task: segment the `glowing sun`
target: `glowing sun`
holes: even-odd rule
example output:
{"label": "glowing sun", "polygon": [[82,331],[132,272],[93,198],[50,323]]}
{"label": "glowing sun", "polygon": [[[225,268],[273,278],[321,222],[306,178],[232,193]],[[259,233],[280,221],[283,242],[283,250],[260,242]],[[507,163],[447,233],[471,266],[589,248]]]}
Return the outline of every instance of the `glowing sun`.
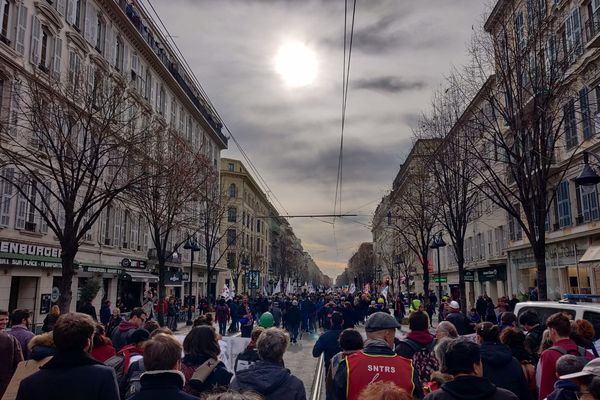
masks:
{"label": "glowing sun", "polygon": [[283,44],[279,49],[275,58],[275,70],[287,85],[293,87],[300,87],[309,85],[314,82],[317,74],[317,60],[314,51],[301,42],[291,41]]}

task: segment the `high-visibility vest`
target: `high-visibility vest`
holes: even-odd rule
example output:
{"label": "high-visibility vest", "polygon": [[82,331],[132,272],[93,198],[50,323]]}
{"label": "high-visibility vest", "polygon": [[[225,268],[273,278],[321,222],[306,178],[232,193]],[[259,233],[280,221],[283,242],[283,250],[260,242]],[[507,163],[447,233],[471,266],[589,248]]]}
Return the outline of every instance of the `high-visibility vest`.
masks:
{"label": "high-visibility vest", "polygon": [[396,355],[369,355],[361,351],[350,355],[346,358],[347,374],[346,399],[351,400],[355,400],[359,399],[359,395],[369,384],[381,381],[392,382],[412,395],[415,387],[412,377],[414,370],[412,360]]}

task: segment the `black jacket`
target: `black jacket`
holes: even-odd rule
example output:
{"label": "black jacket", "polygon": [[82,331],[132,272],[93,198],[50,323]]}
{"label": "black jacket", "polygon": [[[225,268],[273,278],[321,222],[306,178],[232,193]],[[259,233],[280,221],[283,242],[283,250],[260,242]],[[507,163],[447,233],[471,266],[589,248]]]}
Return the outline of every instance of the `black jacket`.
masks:
{"label": "black jacket", "polygon": [[165,399],[174,400],[197,400],[197,398],[182,391],[185,379],[181,373],[177,371],[151,371],[143,374],[140,380],[141,387],[140,392],[132,396],[127,400],[161,400]]}
{"label": "black jacket", "polygon": [[540,324],[527,333],[525,340],[525,346],[526,350],[530,352],[532,356],[532,363],[536,366],[540,356],[539,350],[542,340],[545,327]]}
{"label": "black jacket", "polygon": [[322,334],[317,341],[314,346],[312,351],[313,357],[319,357],[324,352],[325,370],[329,368],[330,361],[333,356],[338,353],[342,351],[339,345],[338,340],[340,335],[342,331],[341,329],[331,329]]}
{"label": "black jacket", "polygon": [[554,391],[548,395],[547,400],[579,400],[579,395],[578,397],[579,391],[578,386],[574,383],[568,380],[558,380],[554,386]]}
{"label": "black jacket", "polygon": [[[332,400],[346,400],[346,389],[348,380],[347,375],[347,367],[345,362],[339,363],[339,365],[333,381]],[[394,356],[397,354],[390,347],[378,340],[373,340],[371,341],[367,340],[366,345],[362,351],[367,355],[378,356]],[[412,379],[414,386],[413,398],[419,399],[423,398],[423,390],[418,378],[418,374],[415,368],[413,368]]]}
{"label": "black jacket", "polygon": [[442,385],[441,389],[427,395],[424,400],[517,400],[518,398],[511,392],[501,388],[498,388],[486,378],[474,376],[460,376],[455,379]]}
{"label": "black jacket", "polygon": [[481,356],[483,367],[483,375],[498,387],[503,388],[512,392],[521,400],[530,400],[530,393],[520,362],[513,356],[509,347],[503,344],[486,342],[481,345]]}
{"label": "black jacket", "polygon": [[230,385],[230,389],[237,390],[252,390],[264,396],[266,400],[306,400],[306,394],[304,385],[300,379],[293,375],[284,366],[261,360],[254,364],[248,369],[238,372],[234,378]]}
{"label": "black jacket", "polygon": [[300,324],[301,320],[301,315],[300,310],[298,306],[291,306],[287,312],[286,315],[286,321],[289,326],[295,326]]}
{"label": "black jacket", "polygon": [[451,312],[446,316],[446,321],[451,322],[455,327],[459,335],[465,335],[473,333],[473,325],[469,319],[461,312]]}
{"label": "black jacket", "polygon": [[26,378],[21,382],[16,399],[21,400],[78,400],[82,399],[89,400],[119,400],[119,391],[114,370],[95,360],[84,351],[73,353],[63,353],[59,352],[37,372]]}

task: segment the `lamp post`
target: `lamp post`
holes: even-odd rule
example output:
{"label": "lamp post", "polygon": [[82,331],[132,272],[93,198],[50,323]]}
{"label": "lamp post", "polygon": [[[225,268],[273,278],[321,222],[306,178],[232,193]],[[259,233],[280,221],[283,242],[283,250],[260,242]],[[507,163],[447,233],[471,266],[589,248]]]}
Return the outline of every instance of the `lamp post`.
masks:
{"label": "lamp post", "polygon": [[188,286],[188,308],[186,325],[191,327],[192,323],[192,292],[193,276],[193,272],[194,252],[201,250],[194,235],[189,237],[183,247],[184,249],[189,250],[191,255],[190,264],[190,270]]}
{"label": "lamp post", "polygon": [[430,247],[437,250],[437,254],[438,284],[438,291],[440,304],[441,304],[442,294],[441,274],[440,255],[440,248],[447,246],[442,237],[442,232],[440,231],[438,235],[433,237],[432,243]]}
{"label": "lamp post", "polygon": [[[398,289],[400,294],[401,294],[401,279],[400,277],[402,273],[400,269],[400,265],[404,264],[404,260],[402,256],[401,255],[397,255],[394,260],[394,265],[395,263],[398,273],[398,285],[399,285]],[[410,303],[410,289],[409,276],[405,276],[406,282],[407,291],[407,295],[409,303]]]}
{"label": "lamp post", "polygon": [[600,177],[589,164],[589,155],[591,155],[600,163],[600,157],[596,154],[585,151],[583,154],[583,159],[584,165],[582,170],[580,174],[576,178],[572,179],[577,185],[584,186],[593,186],[600,183]]}
{"label": "lamp post", "polygon": [[244,275],[243,288],[244,293],[246,293],[247,289],[246,287],[247,281],[247,274],[249,265],[249,261],[247,256],[244,256],[242,259],[241,263],[242,265],[242,270],[244,271]]}

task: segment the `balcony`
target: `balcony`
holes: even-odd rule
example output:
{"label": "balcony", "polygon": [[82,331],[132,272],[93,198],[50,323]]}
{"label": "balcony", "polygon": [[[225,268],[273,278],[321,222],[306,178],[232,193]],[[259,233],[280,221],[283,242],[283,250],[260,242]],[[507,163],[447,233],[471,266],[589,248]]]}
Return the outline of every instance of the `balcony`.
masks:
{"label": "balcony", "polygon": [[596,48],[600,47],[600,9],[595,12],[592,15],[585,23],[585,46],[589,48]]}

